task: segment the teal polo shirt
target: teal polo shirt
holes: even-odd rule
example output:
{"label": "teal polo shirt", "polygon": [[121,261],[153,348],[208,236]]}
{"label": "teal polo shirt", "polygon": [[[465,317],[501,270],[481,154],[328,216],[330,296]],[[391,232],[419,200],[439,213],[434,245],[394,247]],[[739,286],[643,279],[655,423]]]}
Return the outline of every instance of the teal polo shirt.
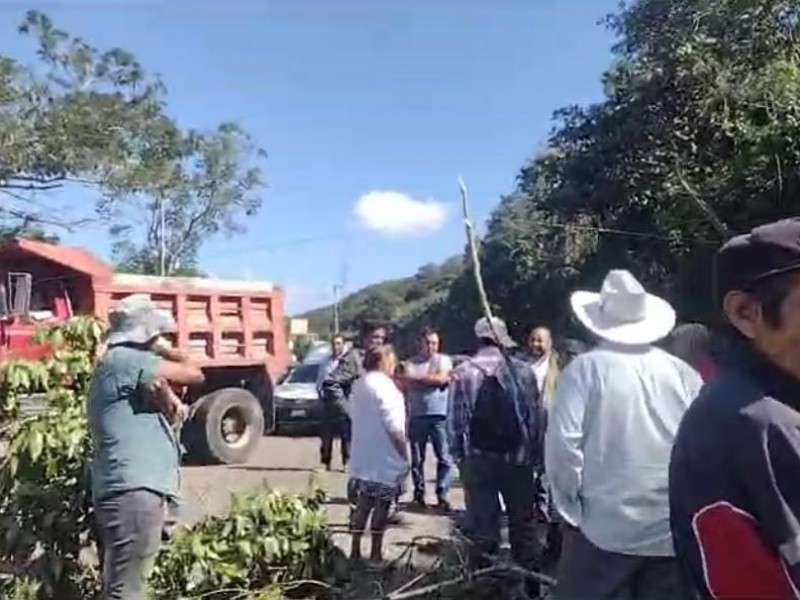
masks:
{"label": "teal polo shirt", "polygon": [[150,351],[126,346],[115,346],[109,349],[96,367],[91,384],[88,401],[88,415],[93,445],[92,474],[92,491],[95,502],[115,493],[138,489],[146,489],[168,496],[177,496],[179,491],[180,444],[170,424],[145,394],[145,387],[154,381],[158,365],[163,359]]}

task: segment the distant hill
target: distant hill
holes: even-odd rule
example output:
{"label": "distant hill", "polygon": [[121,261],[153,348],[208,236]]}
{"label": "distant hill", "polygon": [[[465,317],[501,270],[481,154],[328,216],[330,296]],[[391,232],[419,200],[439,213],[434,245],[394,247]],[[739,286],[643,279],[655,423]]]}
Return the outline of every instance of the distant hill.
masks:
{"label": "distant hill", "polygon": [[[420,268],[415,275],[403,278],[389,280],[368,286],[346,296],[340,302],[340,323],[343,331],[351,333],[355,332],[360,322],[366,319],[388,320],[398,329],[412,321],[434,304],[445,300],[452,283],[463,270],[463,259],[460,255],[451,258],[440,264],[429,264]],[[310,331],[323,335],[331,334],[333,327],[333,305],[327,305],[296,316],[308,319]]]}

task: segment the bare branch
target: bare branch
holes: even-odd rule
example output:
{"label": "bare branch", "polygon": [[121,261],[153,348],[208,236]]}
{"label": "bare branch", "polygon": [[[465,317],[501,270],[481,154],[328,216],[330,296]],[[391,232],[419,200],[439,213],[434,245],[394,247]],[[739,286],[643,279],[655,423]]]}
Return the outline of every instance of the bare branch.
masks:
{"label": "bare branch", "polygon": [[675,172],[679,182],[684,189],[700,210],[706,217],[718,233],[725,239],[731,237],[730,229],[725,224],[706,201],[702,199],[698,192],[694,190],[682,174],[681,168],[676,161],[675,168]]}

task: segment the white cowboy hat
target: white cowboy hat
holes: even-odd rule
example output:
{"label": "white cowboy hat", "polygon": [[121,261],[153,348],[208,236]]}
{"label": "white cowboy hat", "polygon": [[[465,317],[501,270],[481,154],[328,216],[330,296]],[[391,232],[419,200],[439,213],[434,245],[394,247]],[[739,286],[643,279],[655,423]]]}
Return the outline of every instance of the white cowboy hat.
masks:
{"label": "white cowboy hat", "polygon": [[643,287],[630,272],[623,270],[611,270],[604,280],[600,293],[577,291],[572,294],[570,300],[572,309],[577,319],[590,331],[601,338],[623,345],[646,345],[666,337],[674,327],[676,318],[675,312],[668,302],[661,298],[647,293]]}

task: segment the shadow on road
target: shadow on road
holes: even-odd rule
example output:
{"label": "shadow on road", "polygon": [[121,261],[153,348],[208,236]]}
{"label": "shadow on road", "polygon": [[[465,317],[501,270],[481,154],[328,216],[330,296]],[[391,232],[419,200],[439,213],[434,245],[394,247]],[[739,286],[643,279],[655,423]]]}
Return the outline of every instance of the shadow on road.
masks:
{"label": "shadow on road", "polygon": [[228,470],[239,471],[262,472],[299,472],[314,473],[316,469],[303,467],[274,467],[250,465],[232,465],[227,467]]}

